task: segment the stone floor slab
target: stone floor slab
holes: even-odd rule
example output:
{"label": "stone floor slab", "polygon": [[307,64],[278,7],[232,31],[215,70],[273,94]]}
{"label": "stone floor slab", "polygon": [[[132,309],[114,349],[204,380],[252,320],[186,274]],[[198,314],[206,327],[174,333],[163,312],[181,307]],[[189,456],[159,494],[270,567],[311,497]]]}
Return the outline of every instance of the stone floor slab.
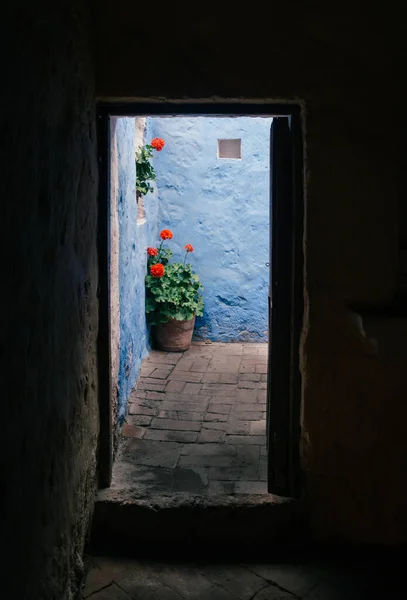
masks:
{"label": "stone floor slab", "polygon": [[254,573],[237,565],[220,565],[218,566],[208,566],[202,571],[209,580],[223,587],[236,596],[241,600],[250,600],[254,594],[268,585],[266,581]]}
{"label": "stone floor slab", "polygon": [[322,576],[321,569],[311,564],[256,564],[247,566],[251,571],[261,577],[268,582],[271,582],[300,597],[304,596],[315,586]]}
{"label": "stone floor slab", "polygon": [[[377,560],[370,559],[360,551],[356,563],[352,555],[347,559],[345,552],[336,560],[325,560],[322,556],[313,558],[305,557],[303,562],[294,561],[286,563],[270,562],[248,564],[213,563],[208,556],[204,562],[198,558],[196,562],[156,562],[121,558],[93,557],[80,598],[96,600],[297,600],[366,600],[372,598],[405,598],[405,583],[399,568],[403,561],[402,557],[390,568]],[[208,483],[212,494],[232,494],[234,482],[215,481]]]}

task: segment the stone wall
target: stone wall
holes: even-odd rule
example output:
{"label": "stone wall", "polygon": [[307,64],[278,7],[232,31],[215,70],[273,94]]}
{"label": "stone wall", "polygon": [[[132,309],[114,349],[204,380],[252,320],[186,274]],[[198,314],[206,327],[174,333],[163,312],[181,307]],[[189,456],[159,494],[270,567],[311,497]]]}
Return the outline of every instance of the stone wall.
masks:
{"label": "stone wall", "polygon": [[[302,411],[302,461],[315,531],[320,537],[391,543],[407,539],[405,470],[406,460],[404,436],[400,431],[406,421],[406,356],[390,357],[379,349],[376,355],[352,318],[351,307],[356,304],[382,308],[393,301],[397,283],[399,252],[399,204],[401,191],[402,75],[401,65],[405,57],[403,22],[398,15],[366,1],[329,4],[320,0],[313,3],[270,3],[261,10],[231,10],[218,4],[213,12],[208,4],[196,16],[182,2],[161,7],[154,15],[154,30],[161,33],[151,45],[151,30],[144,27],[152,19],[149,5],[133,5],[125,0],[119,0],[113,5],[96,3],[94,14],[97,93],[102,98],[202,99],[215,103],[228,98],[242,103],[251,100],[300,102],[303,109],[305,150],[305,308],[301,355],[303,382]],[[148,77],[134,77],[134,57],[148,44]]]}
{"label": "stone wall", "polygon": [[70,1],[23,3],[18,1],[3,7],[1,39],[7,49],[3,72],[1,139],[1,175],[3,264],[2,271],[2,367],[0,437],[3,445],[0,460],[1,484],[1,541],[3,550],[0,571],[2,597],[24,600],[70,600],[75,596],[82,573],[82,555],[85,536],[93,506],[98,428],[96,353],[98,311],[97,304],[97,258],[96,254],[97,174],[93,76],[87,43],[86,18],[82,2]]}
{"label": "stone wall", "polygon": [[[196,321],[195,337],[223,342],[267,340],[268,318],[268,305],[267,298],[269,271],[265,264],[269,259],[269,154],[271,118],[243,118],[173,117],[169,118],[151,118],[155,136],[163,138],[166,143],[164,150],[153,155],[159,192],[160,226],[170,228],[175,236],[167,246],[174,250],[176,260],[184,260],[184,245],[191,242],[196,250],[188,258],[203,282],[204,315]],[[241,159],[218,159],[218,139],[241,139]]]}
{"label": "stone wall", "polygon": [[[128,397],[136,381],[142,360],[146,356],[149,346],[149,337],[145,312],[145,292],[144,281],[147,259],[146,248],[156,243],[158,208],[156,189],[144,198],[145,218],[139,221],[136,196],[136,175],[135,152],[140,136],[136,131],[136,118],[116,118],[114,153],[117,157],[117,203],[119,234],[119,246],[118,267],[120,312],[119,367],[117,374],[118,396],[118,412],[113,415],[114,421],[121,425],[126,413]],[[147,125],[145,134],[147,140],[151,134]],[[112,212],[112,220],[117,217]]]}
{"label": "stone wall", "polygon": [[[116,130],[117,126],[117,117],[112,117],[110,121],[110,137],[111,141],[110,162],[110,254],[109,258],[110,278],[110,310],[111,360],[111,383],[112,387],[111,394],[112,420],[114,424],[118,424],[119,397],[120,341],[120,287],[119,283],[120,255],[119,201],[119,168],[118,143]],[[116,450],[117,447],[119,430],[114,426],[114,441],[113,445]]]}

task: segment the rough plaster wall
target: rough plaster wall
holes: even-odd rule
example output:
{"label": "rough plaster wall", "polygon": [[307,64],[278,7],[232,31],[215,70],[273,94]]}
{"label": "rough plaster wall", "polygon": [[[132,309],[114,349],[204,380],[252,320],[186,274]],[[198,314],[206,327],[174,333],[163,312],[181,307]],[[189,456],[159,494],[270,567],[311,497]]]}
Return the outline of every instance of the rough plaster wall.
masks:
{"label": "rough plaster wall", "polygon": [[[204,286],[204,315],[196,320],[195,337],[225,342],[238,341],[263,341],[267,339],[268,317],[268,268],[264,265],[269,259],[269,152],[271,119],[259,118],[242,118],[172,117],[168,118],[153,118],[154,135],[163,138],[166,143],[165,150],[154,155],[161,215],[160,226],[171,228],[175,237],[168,245],[174,252],[177,259],[183,260],[185,255],[183,248],[186,243],[192,243],[196,251],[187,260],[192,263]],[[218,158],[217,139],[241,139],[241,160]]]}
{"label": "rough plaster wall", "polygon": [[[303,391],[302,414],[303,464],[315,527],[321,537],[337,536],[347,540],[394,542],[407,539],[404,435],[398,433],[406,420],[406,393],[405,358],[369,355],[370,348],[351,318],[350,307],[354,302],[383,306],[393,299],[397,280],[400,184],[403,63],[405,59],[405,21],[392,11],[383,11],[379,3],[359,2],[326,3],[270,2],[259,15],[257,10],[231,11],[218,3],[214,12],[208,2],[196,17],[183,2],[162,6],[154,14],[155,30],[160,32],[159,43],[149,46],[148,69],[154,77],[133,78],[133,58],[144,44],[149,44],[150,31],[142,25],[150,20],[152,11],[147,5],[133,5],[125,0],[118,0],[112,7],[98,1],[95,13],[95,48],[97,55],[97,91],[99,96],[122,98],[214,98],[298,100],[303,104],[306,159],[305,253],[306,299],[302,354]],[[110,25],[113,20],[116,24],[113,34]],[[247,32],[254,32],[248,44]]]}
{"label": "rough plaster wall", "polygon": [[145,294],[144,281],[147,257],[146,247],[155,243],[157,223],[157,199],[155,194],[149,194],[145,199],[146,221],[138,224],[137,219],[135,149],[135,118],[117,118],[116,136],[118,163],[118,215],[120,235],[119,270],[120,304],[120,363],[118,379],[119,386],[118,407],[118,418],[120,426],[126,414],[128,397],[136,381],[142,360],[146,356],[149,346],[145,310]]}
{"label": "rough plaster wall", "polygon": [[[120,357],[120,327],[119,270],[120,238],[119,231],[119,214],[118,210],[119,198],[119,163],[116,131],[117,121],[117,117],[112,117],[111,120],[110,175],[110,283],[110,324],[111,346],[111,371],[112,393],[111,399],[112,405],[112,422],[117,424],[118,416],[118,392]],[[114,446],[116,449],[117,443],[117,428],[114,429]]]}
{"label": "rough plaster wall", "polygon": [[1,484],[0,501],[2,558],[0,572],[2,597],[23,600],[67,600],[73,598],[82,572],[81,555],[94,497],[98,417],[96,371],[97,306],[96,213],[97,170],[95,144],[93,74],[89,63],[83,3],[74,1],[50,3],[41,1],[31,5],[17,1],[3,11],[5,30],[0,37],[7,46],[7,62],[3,69],[3,115],[1,126],[2,239],[8,252],[2,252],[2,364],[0,437],[3,449],[0,459]]}

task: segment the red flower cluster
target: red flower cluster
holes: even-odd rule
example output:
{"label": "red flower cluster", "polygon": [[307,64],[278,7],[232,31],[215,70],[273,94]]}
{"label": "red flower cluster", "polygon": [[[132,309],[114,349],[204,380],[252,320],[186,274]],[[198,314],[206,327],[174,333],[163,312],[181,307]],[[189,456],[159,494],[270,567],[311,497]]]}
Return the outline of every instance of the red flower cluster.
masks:
{"label": "red flower cluster", "polygon": [[163,148],[165,144],[164,140],[160,138],[154,138],[151,142],[151,146],[157,151],[161,151]]}
{"label": "red flower cluster", "polygon": [[172,230],[167,229],[163,229],[160,233],[161,240],[172,239],[173,235],[171,231]]}
{"label": "red flower cluster", "polygon": [[156,264],[151,266],[150,271],[151,275],[155,278],[162,278],[165,273],[165,269],[163,264],[159,263]]}
{"label": "red flower cluster", "polygon": [[153,257],[158,255],[158,250],[157,248],[149,247],[147,249],[147,254],[152,257]]}
{"label": "red flower cluster", "polygon": [[193,246],[190,244],[186,244],[184,247],[185,251],[189,253],[189,252],[193,252],[194,250]]}

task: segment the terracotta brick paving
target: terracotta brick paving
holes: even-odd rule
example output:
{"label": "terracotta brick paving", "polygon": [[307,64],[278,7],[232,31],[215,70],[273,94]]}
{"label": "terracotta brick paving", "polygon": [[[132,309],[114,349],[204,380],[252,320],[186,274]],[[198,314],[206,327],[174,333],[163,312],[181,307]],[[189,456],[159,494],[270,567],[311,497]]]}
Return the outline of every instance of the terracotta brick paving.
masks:
{"label": "terracotta brick paving", "polygon": [[132,463],[134,477],[142,476],[145,493],[182,491],[203,494],[266,494],[266,397],[267,375],[267,344],[250,344],[194,343],[186,353],[151,352],[142,364],[139,380],[130,397],[128,416],[121,435],[127,439],[122,459],[126,463]]}

